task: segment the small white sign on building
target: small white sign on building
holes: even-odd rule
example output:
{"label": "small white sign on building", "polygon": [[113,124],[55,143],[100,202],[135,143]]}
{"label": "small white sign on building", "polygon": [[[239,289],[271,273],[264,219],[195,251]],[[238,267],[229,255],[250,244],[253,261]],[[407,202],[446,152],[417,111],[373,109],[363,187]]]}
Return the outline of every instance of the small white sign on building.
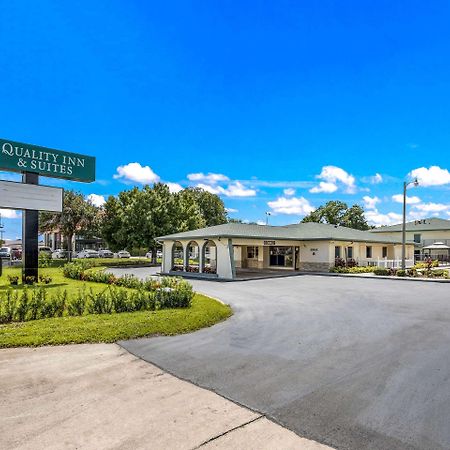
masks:
{"label": "small white sign on building", "polygon": [[63,206],[63,189],[59,188],[5,181],[0,181],[0,208],[13,209],[20,209],[38,210],[54,212],[62,212]]}

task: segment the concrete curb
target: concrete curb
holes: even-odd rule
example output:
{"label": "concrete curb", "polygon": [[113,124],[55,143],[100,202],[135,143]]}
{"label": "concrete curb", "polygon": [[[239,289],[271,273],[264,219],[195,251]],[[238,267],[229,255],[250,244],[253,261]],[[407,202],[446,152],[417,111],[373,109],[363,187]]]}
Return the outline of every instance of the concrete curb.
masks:
{"label": "concrete curb", "polygon": [[450,283],[450,279],[430,278],[423,278],[401,277],[393,276],[357,274],[339,273],[331,273],[309,272],[302,272],[302,275],[324,276],[333,277],[348,277],[352,278],[373,279],[380,279],[396,281],[424,282],[446,283]]}

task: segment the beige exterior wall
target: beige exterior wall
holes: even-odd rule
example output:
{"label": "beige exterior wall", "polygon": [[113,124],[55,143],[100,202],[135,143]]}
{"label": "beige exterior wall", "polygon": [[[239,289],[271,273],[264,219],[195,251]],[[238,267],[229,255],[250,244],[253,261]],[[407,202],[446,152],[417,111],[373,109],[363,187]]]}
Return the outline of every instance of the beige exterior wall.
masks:
{"label": "beige exterior wall", "polygon": [[[387,260],[401,259],[401,244],[364,243],[335,241],[298,241],[276,240],[242,239],[223,239],[211,239],[216,245],[217,276],[226,279],[233,279],[235,269],[270,269],[270,246],[284,246],[293,247],[293,256],[295,256],[295,249],[298,248],[297,269],[305,271],[326,271],[335,264],[335,247],[340,246],[342,258],[349,257],[348,248],[353,247],[353,258],[361,265],[374,264],[383,259],[383,247],[387,247]],[[162,273],[171,272],[172,266],[172,247],[175,241],[165,241],[163,248]],[[409,243],[406,247],[406,259],[412,259],[414,254],[414,246]],[[253,258],[247,258],[249,246],[258,248],[258,255]],[[372,246],[372,255],[370,259],[366,257],[367,246]],[[187,246],[192,240],[180,240],[186,253]],[[196,240],[200,248],[205,244],[205,240]],[[276,267],[282,270],[294,270],[294,267]]]}

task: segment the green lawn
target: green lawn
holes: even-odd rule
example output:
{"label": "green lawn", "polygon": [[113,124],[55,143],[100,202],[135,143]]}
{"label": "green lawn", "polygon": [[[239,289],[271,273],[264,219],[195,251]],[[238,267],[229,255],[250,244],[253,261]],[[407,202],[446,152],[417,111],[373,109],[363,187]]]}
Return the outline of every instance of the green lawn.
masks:
{"label": "green lawn", "polygon": [[[0,325],[0,348],[26,346],[56,345],[78,343],[114,342],[118,340],[157,335],[172,335],[194,331],[204,327],[208,327],[229,317],[233,313],[230,307],[203,295],[196,294],[190,308],[184,309],[171,309],[114,314],[86,315],[79,317],[66,317],[46,319]],[[106,286],[102,284],[65,279],[60,268],[40,269],[40,274],[51,276],[53,280],[52,284],[48,285],[48,290],[66,289],[69,293],[75,293],[83,285],[96,291],[104,290]],[[20,270],[7,268],[0,280],[0,290],[9,288],[7,275],[20,274]],[[21,285],[14,289],[22,289]]]}

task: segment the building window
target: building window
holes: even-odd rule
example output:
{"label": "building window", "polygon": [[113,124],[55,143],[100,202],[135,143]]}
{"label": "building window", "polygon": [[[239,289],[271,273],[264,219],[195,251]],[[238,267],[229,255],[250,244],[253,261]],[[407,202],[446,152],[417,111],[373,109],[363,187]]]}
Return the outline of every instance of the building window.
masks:
{"label": "building window", "polygon": [[416,243],[420,243],[421,241],[421,234],[414,234],[414,242]]}
{"label": "building window", "polygon": [[349,259],[353,259],[353,246],[352,248],[351,246],[347,248],[347,258]]}
{"label": "building window", "polygon": [[341,258],[341,247],[339,246],[335,246],[335,258]]}
{"label": "building window", "polygon": [[271,246],[269,249],[269,262],[270,266],[287,267],[293,267],[293,247],[279,247]]}
{"label": "building window", "polygon": [[388,253],[388,249],[385,245],[383,248],[382,246],[382,258],[387,258]]}
{"label": "building window", "polygon": [[247,259],[257,259],[258,257],[258,246],[248,246],[247,249]]}
{"label": "building window", "polygon": [[366,246],[366,258],[372,258],[372,246]]}

